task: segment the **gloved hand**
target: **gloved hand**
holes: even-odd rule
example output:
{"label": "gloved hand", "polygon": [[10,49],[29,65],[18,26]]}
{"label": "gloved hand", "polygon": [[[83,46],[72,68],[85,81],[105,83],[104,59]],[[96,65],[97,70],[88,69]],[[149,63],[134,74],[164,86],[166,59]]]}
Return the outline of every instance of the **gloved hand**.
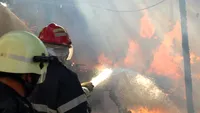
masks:
{"label": "gloved hand", "polygon": [[80,86],[85,87],[91,92],[93,91],[94,85],[90,82],[84,82],[80,84],[82,85]]}

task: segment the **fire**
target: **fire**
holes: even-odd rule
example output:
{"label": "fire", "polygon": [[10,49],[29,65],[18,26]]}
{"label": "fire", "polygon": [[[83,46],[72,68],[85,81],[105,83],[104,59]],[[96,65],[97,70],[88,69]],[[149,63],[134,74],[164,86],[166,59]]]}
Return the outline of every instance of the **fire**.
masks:
{"label": "fire", "polygon": [[101,64],[99,64],[95,66],[95,69],[99,70],[97,71],[101,71],[106,68],[105,67],[105,66]]}
{"label": "fire", "polygon": [[122,66],[126,66],[124,67],[130,68],[130,67],[136,71],[140,72],[145,66],[145,65],[141,49],[140,48],[139,44],[132,40],[131,41],[130,39],[129,44],[127,52],[126,57],[121,60],[122,61],[114,62],[106,56],[105,55],[104,53],[100,54],[100,56],[98,58],[98,62],[99,64],[95,67],[99,70],[101,70],[108,66],[117,67]]}
{"label": "fire", "polygon": [[195,54],[196,53],[191,52],[190,55],[190,63],[192,64],[196,63],[200,61],[200,57]]}
{"label": "fire", "polygon": [[141,107],[135,110],[136,109],[130,109],[131,113],[167,113],[162,110],[158,108],[153,109],[149,109],[145,107]]}
{"label": "fire", "polygon": [[125,58],[124,59],[124,65],[127,67],[133,67],[138,71],[144,68],[143,58],[140,48],[138,44],[132,40],[130,42],[129,40],[129,45],[127,53]]}
{"label": "fire", "polygon": [[[140,20],[140,37],[148,43],[148,41],[152,41],[156,40],[157,41],[159,37],[160,44],[151,50],[153,57],[152,61],[148,61],[150,62],[150,66],[144,71],[147,71],[157,75],[164,76],[173,79],[173,86],[169,86],[172,91],[167,95],[176,95],[174,96],[180,95],[178,96],[184,99],[185,99],[185,92],[184,94],[179,92],[180,90],[183,91],[186,89],[182,88],[182,82],[180,82],[183,78],[183,63],[182,48],[181,44],[182,42],[181,25],[179,21],[176,21],[174,25],[170,26],[172,28],[162,36],[156,36],[156,29],[152,23],[147,11],[145,11],[143,16]],[[140,70],[143,70],[147,63],[144,58],[146,57],[144,56],[151,56],[143,52],[143,51],[140,46],[141,46],[139,40],[134,40],[134,38],[131,39],[133,40],[129,40],[128,45],[126,56],[122,58],[118,66],[125,66],[125,67],[134,69],[134,71],[140,72]],[[165,110],[157,108],[151,109],[149,109],[145,107],[140,107],[136,109],[131,109],[131,113],[169,113],[171,112],[166,112]],[[100,64],[115,65],[112,60],[108,58],[103,54],[101,54],[98,60]],[[193,52],[190,52],[190,61],[192,66],[200,62],[200,56]],[[200,79],[200,73],[192,70],[194,75],[195,72],[195,78]],[[143,79],[139,81],[141,81],[145,83],[149,83],[148,82],[143,80]],[[97,66],[100,68],[101,67],[103,70],[103,66]],[[150,39],[155,38],[152,40]],[[194,69],[197,70],[199,69]]]}
{"label": "fire", "polygon": [[152,37],[154,35],[155,31],[155,29],[152,23],[151,22],[150,17],[149,19],[148,12],[146,11],[144,11],[144,16],[141,18],[140,22],[141,26],[140,29],[140,36],[143,38],[148,38],[148,39]]}
{"label": "fire", "polygon": [[149,71],[151,72],[155,72],[156,74],[161,75],[168,76],[172,78],[179,78],[181,75],[181,68],[178,66],[180,66],[180,62],[182,59],[182,57],[176,56],[178,57],[173,57],[173,56],[169,54],[169,51],[167,47],[165,46],[160,46],[156,53],[154,54],[154,58],[153,60]]}
{"label": "fire", "polygon": [[165,43],[165,45],[172,46],[173,42],[173,40],[178,41],[179,41],[179,44],[181,44],[181,36],[182,38],[181,31],[181,26],[179,21],[177,21],[173,27],[171,31],[170,31],[165,34],[163,43]]}
{"label": "fire", "polygon": [[[154,50],[152,50],[153,54],[153,60],[151,61],[149,69],[145,71],[147,71],[159,75],[166,76],[173,79],[177,79],[181,77],[182,77],[183,55],[182,57],[181,37],[181,26],[179,21],[177,21],[174,25],[172,29],[170,31],[163,35],[163,40],[162,40],[160,45]],[[140,47],[140,44],[133,40],[130,40],[127,52],[126,57],[124,58],[122,63],[118,63],[122,61],[120,61],[114,64],[112,60],[108,58],[103,54],[99,56],[98,60],[100,64],[112,65],[123,66],[134,69],[134,70],[139,72],[145,68],[146,63],[143,57],[142,51]],[[148,15],[148,11],[145,11],[143,16],[140,21],[141,23],[140,35],[144,38],[148,38],[152,37],[155,33],[155,29]],[[195,54],[195,53],[191,52],[190,55],[191,60],[191,64],[195,63],[200,62],[200,57]],[[101,66],[96,66],[99,68],[103,69],[103,67]]]}
{"label": "fire", "polygon": [[105,53],[100,54],[100,56],[98,58],[98,62],[101,64],[112,65],[113,63],[113,61],[108,58],[103,54]]}
{"label": "fire", "polygon": [[[162,75],[167,76],[171,78],[178,78],[182,76],[181,65],[182,67],[183,57],[181,51],[181,33],[180,22],[177,21],[172,30],[167,33],[164,35],[164,39],[159,47],[158,47],[156,52],[155,52],[153,61],[149,70],[151,71],[149,72],[154,72],[159,75]],[[191,52],[190,55],[190,59],[191,65],[200,61],[200,57],[195,54],[196,53]]]}
{"label": "fire", "polygon": [[178,47],[176,48],[181,48],[180,43],[181,37],[180,24],[181,23],[177,22],[172,30],[173,31],[170,31],[164,35],[164,38],[161,44],[157,49],[157,50],[154,54],[154,58],[152,62],[151,66],[149,70],[151,71],[149,72],[153,72],[159,75],[162,75],[167,76],[171,78],[178,78],[182,75],[181,66],[182,59],[183,59],[181,55],[181,51],[179,50],[175,51],[174,48],[174,41],[179,43]]}
{"label": "fire", "polygon": [[[186,89],[182,88],[183,66],[183,61],[181,41],[182,41],[181,29],[181,25],[179,21],[176,21],[175,23],[170,30],[161,36],[156,36],[156,30],[149,17],[148,13],[145,11],[143,16],[140,21],[140,37],[148,43],[148,41],[152,41],[157,40],[159,37],[160,45],[159,45],[154,46],[157,47],[152,50],[151,50],[153,58],[150,62],[150,66],[145,71],[151,72],[154,76],[155,75],[165,76],[172,79],[173,85],[169,87],[170,91],[167,95],[180,97],[185,100],[186,98],[185,93],[182,92]],[[134,38],[131,39],[133,40],[129,40],[128,45],[126,56],[119,61],[117,63],[118,66],[124,66],[128,68],[132,68],[135,71],[140,72],[140,70],[143,70],[147,63],[144,59],[146,55],[151,56],[145,53],[144,54],[140,44],[139,40],[134,40]],[[149,109],[145,107],[140,107],[136,109],[131,109],[131,113],[171,113],[159,108]],[[113,65],[115,65],[111,59],[110,59],[102,53],[99,57],[98,60],[100,64]],[[200,56],[193,52],[190,52],[190,61],[192,66],[200,62]],[[199,69],[195,69],[193,72],[194,77],[199,80],[200,79],[200,75],[199,71],[197,72],[195,71]],[[104,69],[104,66],[100,65],[99,64],[98,68]],[[143,79],[139,81],[142,81],[143,83],[147,83],[149,82],[143,80]],[[178,100],[172,100],[176,103],[175,104],[180,100],[176,99]],[[165,90],[167,89],[162,89]]]}

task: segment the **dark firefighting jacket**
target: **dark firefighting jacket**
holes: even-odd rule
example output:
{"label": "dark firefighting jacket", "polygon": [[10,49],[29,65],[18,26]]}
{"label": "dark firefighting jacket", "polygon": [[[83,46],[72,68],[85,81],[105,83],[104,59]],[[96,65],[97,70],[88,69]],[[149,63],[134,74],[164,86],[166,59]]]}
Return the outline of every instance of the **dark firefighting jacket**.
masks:
{"label": "dark firefighting jacket", "polygon": [[49,64],[45,81],[42,84],[38,85],[32,94],[31,98],[30,96],[30,101],[31,101],[34,108],[35,109],[39,112],[46,113],[88,113],[88,107],[87,98],[83,91],[80,83],[76,74],[70,70],[65,67],[57,58],[54,58]]}
{"label": "dark firefighting jacket", "polygon": [[11,88],[4,84],[0,82],[0,93],[1,91],[0,96],[0,113],[36,113],[33,109],[31,105],[28,101],[28,100],[25,99],[25,97],[21,97],[18,93]]}

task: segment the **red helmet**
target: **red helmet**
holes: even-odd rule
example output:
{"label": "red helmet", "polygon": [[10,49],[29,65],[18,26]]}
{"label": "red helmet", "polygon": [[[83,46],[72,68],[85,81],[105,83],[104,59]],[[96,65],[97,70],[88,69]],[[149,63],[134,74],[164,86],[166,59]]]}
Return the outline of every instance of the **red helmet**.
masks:
{"label": "red helmet", "polygon": [[40,32],[39,37],[44,43],[59,45],[69,46],[69,48],[72,43],[67,32],[65,31],[63,27],[60,26],[53,23],[52,23],[47,26],[48,27],[42,28],[44,29]]}
{"label": "red helmet", "polygon": [[52,45],[56,45],[67,46],[69,49],[68,58],[67,56],[66,60],[70,60],[73,54],[73,48],[72,43],[67,32],[66,32],[64,28],[54,23],[52,23],[50,24],[44,28],[43,29],[40,33],[39,36],[40,40],[45,43],[48,44]]}

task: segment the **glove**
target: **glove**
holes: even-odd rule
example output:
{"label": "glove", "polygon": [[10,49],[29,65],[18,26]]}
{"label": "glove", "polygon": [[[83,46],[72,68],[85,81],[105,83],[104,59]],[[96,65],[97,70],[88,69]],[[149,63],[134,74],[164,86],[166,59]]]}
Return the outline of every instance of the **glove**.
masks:
{"label": "glove", "polygon": [[84,82],[80,84],[82,85],[80,86],[85,87],[91,92],[93,91],[94,85],[90,82]]}

